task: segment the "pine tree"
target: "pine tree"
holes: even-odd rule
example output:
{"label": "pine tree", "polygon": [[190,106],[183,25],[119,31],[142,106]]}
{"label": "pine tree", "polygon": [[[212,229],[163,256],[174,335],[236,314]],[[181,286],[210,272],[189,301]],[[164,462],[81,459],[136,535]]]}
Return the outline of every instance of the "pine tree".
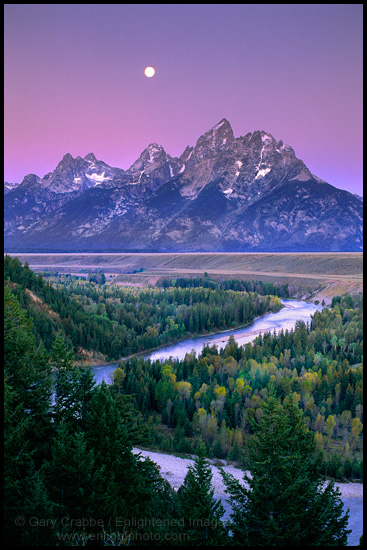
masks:
{"label": "pine tree", "polygon": [[80,419],[79,424],[82,430],[85,428],[87,414],[89,410],[91,400],[96,390],[96,381],[92,371],[91,367],[80,368],[80,374],[78,382],[78,396],[80,407],[79,411],[80,415]]}
{"label": "pine tree", "polygon": [[135,487],[136,494],[142,505],[139,512],[141,517],[140,525],[135,526],[136,533],[134,534],[135,540],[139,541],[139,545],[151,547],[153,545],[170,544],[164,541],[173,541],[172,532],[178,522],[177,505],[177,496],[175,491],[165,479],[160,475],[159,470],[156,464],[148,458],[141,459],[140,455],[138,455],[137,465],[138,471],[138,483]]}
{"label": "pine tree", "polygon": [[24,546],[59,546],[58,530],[55,527],[57,523],[55,509],[56,507],[50,496],[40,472],[36,472],[32,477],[29,483],[29,487],[26,495],[23,495],[25,524],[24,525],[22,542]]}
{"label": "pine tree", "polygon": [[126,518],[133,516],[138,518],[146,503],[144,499],[139,499],[138,487],[140,487],[139,472],[137,466],[137,461],[132,451],[132,446],[126,429],[123,425],[118,406],[111,395],[107,383],[101,382],[91,400],[86,420],[86,436],[89,447],[94,449],[96,467],[105,467],[105,472],[102,484],[103,490],[108,496],[104,503],[104,512],[102,517],[111,518],[121,517]]}
{"label": "pine tree", "polygon": [[17,397],[5,377],[4,390],[4,537],[5,545],[22,545],[25,536],[24,530],[17,527],[16,518],[25,516],[24,504],[24,498],[28,497],[29,487],[34,471],[34,467],[32,457],[32,449],[28,435],[30,419],[25,416],[22,408],[22,404],[17,402]]}
{"label": "pine tree", "polygon": [[[32,333],[32,321],[21,307],[17,299],[6,286],[4,290],[4,520],[6,545],[26,545],[30,542],[26,519],[28,509],[25,503],[27,499],[32,500],[33,483],[38,469],[47,453],[51,426],[48,412],[51,401],[51,380],[47,363],[48,359],[42,346],[36,348],[34,337]],[[21,528],[16,521],[17,517],[23,518],[25,522]]]}
{"label": "pine tree", "polygon": [[95,522],[90,522],[84,527],[88,531],[97,527],[102,527],[96,522],[101,520],[107,496],[103,490],[104,467],[96,464],[94,449],[88,448],[84,432],[71,433],[65,421],[61,421],[57,429],[53,444],[53,450],[51,460],[44,465],[42,472],[49,493],[54,505],[54,514],[58,519],[57,526],[61,536],[67,533],[75,535],[81,532],[80,523],[83,518],[94,518]]}
{"label": "pine tree", "polygon": [[204,444],[201,440],[197,447],[197,456],[194,462],[193,466],[189,466],[183,483],[178,491],[178,503],[179,517],[184,520],[183,531],[188,538],[182,540],[186,546],[206,546],[223,545],[228,541],[225,528],[222,522],[222,518],[224,514],[224,509],[220,501],[214,499],[214,490],[211,485],[212,477],[211,467],[205,457],[206,448]]}
{"label": "pine tree", "polygon": [[76,366],[73,352],[67,344],[61,332],[58,332],[51,350],[51,362],[55,378],[54,387],[55,394],[54,399],[53,411],[56,427],[63,421],[67,422],[69,428],[75,429],[81,418],[81,403],[79,398],[80,388],[80,368]]}
{"label": "pine tree", "polygon": [[[50,434],[51,426],[49,412],[51,401],[51,391],[52,381],[49,364],[49,359],[42,342],[37,348],[32,330],[32,320],[20,306],[16,297],[12,295],[7,285],[4,289],[4,376],[10,391],[8,395],[17,406],[18,412],[22,414],[23,419],[17,422],[27,422],[27,429],[23,437],[32,440],[32,446],[35,451],[34,459],[38,465],[45,451],[44,447]],[[12,423],[16,419],[12,416]]]}
{"label": "pine tree", "polygon": [[349,509],[343,517],[343,503],[340,498],[340,493],[331,482],[325,483],[322,473],[322,459],[317,451],[314,437],[306,426],[302,412],[289,395],[282,405],[272,396],[263,407],[263,413],[255,434],[248,444],[247,468],[251,474],[242,476],[246,485],[241,485],[234,477],[222,470],[222,475],[233,511],[230,528],[233,534],[233,543],[243,545],[304,546],[313,545],[338,546],[347,544]]}

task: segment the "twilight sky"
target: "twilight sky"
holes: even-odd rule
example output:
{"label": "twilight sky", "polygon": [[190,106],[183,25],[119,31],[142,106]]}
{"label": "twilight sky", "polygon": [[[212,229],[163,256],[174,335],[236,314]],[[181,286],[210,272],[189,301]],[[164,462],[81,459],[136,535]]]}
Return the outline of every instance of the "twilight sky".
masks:
{"label": "twilight sky", "polygon": [[[151,142],[159,143],[172,156],[180,156],[187,145],[193,146],[199,137],[224,117],[230,121],[236,138],[257,130],[264,130],[293,147],[297,157],[302,159],[311,172],[335,186],[362,195],[362,4],[45,4],[5,4],[5,73],[5,181],[20,182],[27,173],[35,173],[41,177],[53,170],[66,152],[83,157],[90,152],[110,165],[127,169]],[[149,64],[156,69],[155,77],[146,78],[144,70]]]}

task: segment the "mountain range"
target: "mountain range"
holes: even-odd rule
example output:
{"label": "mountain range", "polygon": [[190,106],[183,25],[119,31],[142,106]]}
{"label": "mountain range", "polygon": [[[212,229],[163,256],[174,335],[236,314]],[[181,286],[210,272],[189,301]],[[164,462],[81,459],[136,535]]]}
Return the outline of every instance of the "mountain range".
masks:
{"label": "mountain range", "polygon": [[11,252],[42,251],[117,251],[207,252],[222,251],[290,252],[315,251],[361,251],[363,246],[363,203],[358,196],[335,187],[312,174],[303,161],[297,158],[293,149],[264,131],[257,131],[235,138],[230,123],[224,118],[198,139],[195,146],[188,146],[180,157],[171,157],[159,144],[151,143],[128,170],[110,166],[90,153],[83,158],[66,154],[54,170],[41,178],[33,174],[27,175],[20,184],[4,183],[4,249]]}

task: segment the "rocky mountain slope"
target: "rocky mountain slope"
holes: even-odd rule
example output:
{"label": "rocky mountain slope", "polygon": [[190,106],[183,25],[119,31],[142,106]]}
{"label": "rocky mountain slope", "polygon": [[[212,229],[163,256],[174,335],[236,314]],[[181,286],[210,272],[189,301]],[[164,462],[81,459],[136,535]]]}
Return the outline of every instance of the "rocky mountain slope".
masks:
{"label": "rocky mountain slope", "polygon": [[16,188],[19,184],[19,183],[8,182],[4,182],[4,194],[5,194]]}
{"label": "rocky mountain slope", "polygon": [[5,249],[9,251],[94,251],[280,251],[362,251],[363,203],[353,194],[336,188],[312,174],[303,161],[297,158],[293,149],[264,131],[258,131],[236,138],[228,121],[223,119],[198,139],[194,147],[187,147],[180,157],[170,157],[159,144],[150,144],[128,170],[114,168],[99,160],[91,153],[83,159],[66,154],[54,171],[41,178],[32,174],[25,177],[21,184],[5,191]]}

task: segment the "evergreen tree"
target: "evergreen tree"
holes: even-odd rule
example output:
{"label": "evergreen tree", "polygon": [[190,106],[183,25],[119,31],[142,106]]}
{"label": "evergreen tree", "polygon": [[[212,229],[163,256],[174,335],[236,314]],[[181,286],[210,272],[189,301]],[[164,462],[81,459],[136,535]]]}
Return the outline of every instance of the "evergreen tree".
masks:
{"label": "evergreen tree", "polygon": [[141,516],[140,524],[134,527],[135,531],[133,544],[137,544],[140,546],[152,546],[171,545],[175,538],[172,537],[173,528],[178,524],[177,501],[177,496],[175,491],[165,479],[160,475],[159,470],[156,464],[148,458],[141,460],[139,455],[137,462],[139,483],[136,487],[136,493],[142,505],[140,512]]}
{"label": "evergreen tree", "polygon": [[230,528],[233,534],[233,543],[243,545],[304,546],[313,545],[338,546],[347,544],[349,509],[343,517],[343,505],[338,491],[330,481],[324,486],[322,471],[322,459],[317,451],[314,437],[309,431],[304,421],[302,412],[289,395],[282,405],[272,396],[263,407],[263,413],[255,434],[248,443],[247,467],[251,475],[244,474],[245,485],[241,485],[233,476],[221,470],[222,475],[233,511]]}
{"label": "evergreen tree", "polygon": [[214,490],[211,485],[212,477],[211,467],[205,457],[206,451],[204,443],[200,441],[197,447],[197,456],[194,462],[193,466],[189,466],[183,483],[178,491],[178,503],[179,517],[184,520],[183,532],[189,537],[181,541],[187,546],[206,546],[223,545],[228,541],[225,529],[221,519],[224,514],[224,509],[220,501],[214,499]]}
{"label": "evergreen tree", "polygon": [[54,389],[55,393],[54,397],[53,414],[57,428],[63,420],[68,423],[68,427],[75,429],[81,418],[82,410],[81,412],[80,391],[81,391],[80,380],[81,373],[80,368],[75,365],[74,354],[67,344],[61,332],[58,332],[51,350],[51,362],[55,379],[54,384]]}
{"label": "evergreen tree", "polygon": [[88,444],[94,451],[96,467],[105,467],[105,474],[103,478],[103,489],[107,496],[104,502],[104,509],[101,517],[108,519],[117,517],[128,518],[133,516],[137,518],[144,514],[148,495],[140,496],[145,489],[143,482],[139,477],[136,457],[132,452],[132,447],[127,430],[123,424],[118,406],[111,395],[107,383],[101,382],[91,400],[86,422],[86,436]]}
{"label": "evergreen tree", "polygon": [[[45,446],[50,435],[51,426],[49,411],[51,403],[51,391],[52,381],[49,364],[49,359],[42,343],[36,348],[35,340],[32,330],[32,320],[20,306],[16,297],[12,295],[8,287],[4,287],[4,376],[9,389],[8,396],[17,407],[18,413],[22,415],[22,420],[18,417],[17,423],[27,424],[27,428],[23,434],[23,439],[29,438],[35,451],[34,459],[38,465],[45,453]],[[11,415],[9,421],[14,423],[16,415]],[[10,432],[9,436],[14,437]]]}
{"label": "evergreen tree", "polygon": [[37,472],[30,481],[27,493],[23,496],[25,524],[24,523],[22,542],[24,546],[59,546],[58,532],[55,526],[57,522],[55,510],[55,505],[50,496],[40,472]]}
{"label": "evergreen tree", "polygon": [[29,487],[34,473],[34,466],[32,458],[33,453],[28,435],[30,423],[29,418],[25,417],[21,404],[17,403],[16,395],[5,378],[4,389],[4,500],[4,540],[6,545],[20,545],[27,541],[27,537],[22,528],[17,527],[16,518],[20,517],[25,518],[24,500],[29,494]]}
{"label": "evergreen tree", "polygon": [[[80,535],[83,527],[87,532],[102,527],[97,523],[103,516],[105,501],[108,497],[103,491],[104,467],[96,464],[94,449],[88,449],[84,432],[71,433],[65,421],[60,421],[53,443],[52,459],[44,465],[42,473],[50,495],[54,504],[54,512],[58,520],[57,525],[59,534],[61,538],[67,534],[72,536]],[[79,525],[83,518],[96,519],[94,523],[90,522],[85,526]]]}
{"label": "evergreen tree", "polygon": [[85,430],[86,420],[87,414],[89,410],[91,400],[96,390],[96,381],[92,371],[91,367],[80,368],[80,373],[79,380],[78,395],[80,407],[79,411],[80,413],[80,422],[79,422],[81,429]]}
{"label": "evergreen tree", "polygon": [[[33,500],[33,488],[35,476],[47,452],[51,427],[48,412],[51,400],[51,380],[47,363],[47,357],[42,346],[36,349],[32,328],[32,323],[25,311],[20,306],[16,297],[12,295],[8,287],[4,287],[4,520],[6,545],[28,545],[31,541],[26,520],[29,507],[25,502]],[[23,518],[25,523],[21,527],[16,521],[17,517]]]}

